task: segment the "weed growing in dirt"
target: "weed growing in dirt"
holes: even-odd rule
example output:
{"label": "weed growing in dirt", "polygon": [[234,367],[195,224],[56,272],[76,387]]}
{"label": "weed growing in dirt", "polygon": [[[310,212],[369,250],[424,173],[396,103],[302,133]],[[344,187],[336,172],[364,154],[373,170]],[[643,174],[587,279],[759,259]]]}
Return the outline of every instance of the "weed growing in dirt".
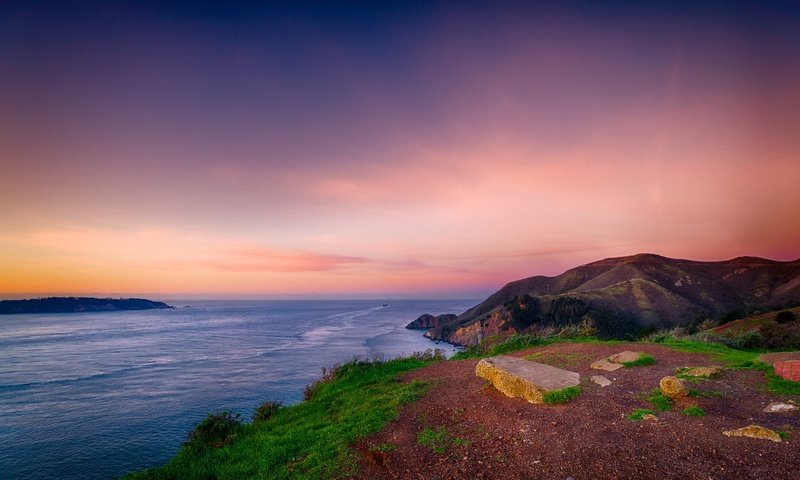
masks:
{"label": "weed growing in dirt", "polygon": [[448,432],[444,426],[440,426],[435,429],[430,428],[426,428],[417,435],[417,444],[427,447],[437,454],[444,454],[449,448],[458,446],[469,445],[468,441],[454,436]]}
{"label": "weed growing in dirt", "polygon": [[696,406],[691,406],[686,408],[681,411],[681,413],[688,416],[701,417],[705,416],[706,412],[701,408],[700,407],[695,405]]}
{"label": "weed growing in dirt", "polygon": [[576,397],[582,392],[579,386],[574,386],[558,390],[551,391],[544,393],[543,398],[544,403],[549,404],[561,404],[566,403]]}
{"label": "weed growing in dirt", "polygon": [[667,411],[671,410],[673,402],[669,397],[664,396],[659,388],[654,388],[647,399],[657,410],[662,411]]}
{"label": "weed growing in dirt", "polygon": [[369,451],[374,452],[385,452],[383,453],[394,451],[397,447],[398,446],[390,443],[380,443],[369,448]]}
{"label": "weed growing in dirt", "polygon": [[642,421],[645,415],[655,415],[655,412],[653,410],[645,409],[635,409],[630,415],[626,416],[627,419],[633,421]]}
{"label": "weed growing in dirt", "polygon": [[644,353],[639,359],[629,362],[622,362],[623,367],[628,367],[647,366],[656,364],[656,359],[650,355]]}

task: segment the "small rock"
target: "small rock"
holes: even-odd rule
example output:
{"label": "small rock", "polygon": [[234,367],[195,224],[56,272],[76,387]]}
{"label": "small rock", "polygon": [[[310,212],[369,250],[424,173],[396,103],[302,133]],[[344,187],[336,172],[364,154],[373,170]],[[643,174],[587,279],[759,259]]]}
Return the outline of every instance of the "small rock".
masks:
{"label": "small rock", "polygon": [[644,414],[642,417],[643,420],[650,421],[658,421],[658,417],[652,414]]}
{"label": "small rock", "polygon": [[771,402],[763,411],[767,413],[778,413],[792,411],[796,410],[797,406],[792,404],[779,402]]}
{"label": "small rock", "polygon": [[660,388],[663,394],[673,400],[680,400],[686,398],[690,392],[686,382],[683,380],[673,376],[665,376],[660,381]]}
{"label": "small rock", "polygon": [[752,438],[769,440],[780,444],[782,441],[779,435],[774,431],[754,424],[752,425],[734,430],[727,431],[723,431],[723,434],[727,436],[738,436]]}
{"label": "small rock", "polygon": [[622,363],[633,362],[638,360],[645,355],[644,352],[624,351],[607,357],[607,361],[614,363]]}
{"label": "small rock", "polygon": [[723,368],[718,366],[701,366],[699,367],[690,367],[682,371],[681,372],[679,368],[679,373],[682,375],[694,377],[705,378],[710,378],[718,375],[722,372]]}
{"label": "small rock", "polygon": [[616,363],[609,362],[607,359],[601,359],[591,364],[590,367],[594,369],[602,370],[612,372],[618,369],[623,367],[623,365]]}
{"label": "small rock", "polygon": [[605,387],[612,384],[610,380],[603,376],[597,375],[591,377],[591,381],[601,386],[601,387]]}

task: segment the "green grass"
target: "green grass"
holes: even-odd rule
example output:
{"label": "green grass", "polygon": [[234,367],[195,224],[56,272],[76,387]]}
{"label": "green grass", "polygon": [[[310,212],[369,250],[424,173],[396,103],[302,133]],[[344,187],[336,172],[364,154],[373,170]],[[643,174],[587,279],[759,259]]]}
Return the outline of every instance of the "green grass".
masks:
{"label": "green grass", "polygon": [[623,367],[628,367],[647,366],[656,364],[656,359],[648,354],[644,354],[636,360],[629,362],[622,362]]}
{"label": "green grass", "polygon": [[370,448],[369,447],[369,451],[376,452],[389,452],[394,451],[397,447],[397,445],[389,443],[380,443],[382,444],[375,445]]}
{"label": "green grass", "polygon": [[277,479],[321,479],[345,477],[354,471],[357,457],[351,447],[354,442],[379,430],[397,417],[399,407],[419,398],[427,388],[422,382],[399,383],[397,379],[399,375],[430,363],[413,357],[385,362],[351,362],[339,367],[329,379],[316,385],[311,399],[299,404],[279,409],[267,420],[243,426],[234,441],[222,447],[199,450],[185,447],[165,466],[129,475],[127,479],[229,479],[252,478]]}
{"label": "green grass", "polygon": [[716,398],[723,397],[726,395],[722,392],[718,391],[703,391],[695,389],[689,389],[689,397],[697,398],[700,397],[711,397]]}
{"label": "green grass", "polygon": [[428,448],[435,453],[440,454],[444,454],[452,447],[468,445],[468,441],[454,436],[448,432],[444,426],[440,426],[435,429],[431,428],[426,428],[417,435],[417,444]]}
{"label": "green grass", "polygon": [[662,411],[667,411],[671,410],[673,402],[669,397],[664,396],[660,389],[661,388],[654,388],[650,393],[647,399],[657,410]]}
{"label": "green grass", "polygon": [[578,396],[581,392],[579,385],[558,390],[551,391],[544,393],[543,398],[544,403],[549,404],[561,404],[566,403]]}
{"label": "green grass", "polygon": [[642,421],[645,415],[655,415],[655,412],[653,410],[645,409],[637,409],[629,415],[625,417],[632,421]]}
{"label": "green grass", "polygon": [[685,341],[667,341],[659,344],[678,351],[690,353],[696,353],[710,355],[716,360],[732,368],[739,368],[743,369],[752,368],[757,362],[758,355],[763,352],[751,350],[738,350],[720,344]]}
{"label": "green grass", "polygon": [[681,413],[688,416],[701,417],[705,416],[706,412],[701,408],[700,407],[695,405],[696,406],[691,406],[682,410]]}

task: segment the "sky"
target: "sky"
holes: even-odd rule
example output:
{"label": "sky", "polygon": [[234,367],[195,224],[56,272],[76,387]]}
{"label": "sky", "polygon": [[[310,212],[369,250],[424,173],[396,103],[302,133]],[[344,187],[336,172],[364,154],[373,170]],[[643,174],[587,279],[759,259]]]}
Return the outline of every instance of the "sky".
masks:
{"label": "sky", "polygon": [[0,1],[0,297],[82,294],[247,298],[462,297],[486,295],[511,280],[534,275],[554,275],[589,261],[644,252],[701,260],[722,260],[744,255],[791,261],[800,257],[800,7],[790,2],[452,2],[192,3]]}

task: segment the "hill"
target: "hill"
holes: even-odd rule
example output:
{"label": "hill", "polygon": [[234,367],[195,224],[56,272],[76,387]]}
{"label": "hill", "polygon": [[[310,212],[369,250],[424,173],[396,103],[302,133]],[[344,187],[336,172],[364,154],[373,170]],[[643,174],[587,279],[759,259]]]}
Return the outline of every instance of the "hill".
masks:
{"label": "hill", "polygon": [[426,337],[459,345],[476,345],[486,337],[531,331],[545,327],[583,326],[606,338],[622,338],[645,331],[678,326],[691,326],[707,318],[715,319],[800,305],[800,260],[783,262],[754,257],[740,257],[726,261],[710,262],[674,259],[652,254],[640,254],[631,256],[605,259],[571,269],[555,277],[535,276],[509,283],[481,303],[451,320],[427,330]]}
{"label": "hill", "polygon": [[[779,312],[771,312],[750,316],[725,323],[709,330],[717,334],[739,334],[747,332],[752,332],[759,331],[761,327],[775,320]],[[792,308],[785,310],[793,313],[796,317],[800,317],[800,307]]]}
{"label": "hill", "polygon": [[165,303],[146,299],[132,298],[118,299],[83,297],[50,297],[46,298],[18,300],[0,300],[0,314],[61,313],[109,311],[128,310],[144,310],[174,308]]}

